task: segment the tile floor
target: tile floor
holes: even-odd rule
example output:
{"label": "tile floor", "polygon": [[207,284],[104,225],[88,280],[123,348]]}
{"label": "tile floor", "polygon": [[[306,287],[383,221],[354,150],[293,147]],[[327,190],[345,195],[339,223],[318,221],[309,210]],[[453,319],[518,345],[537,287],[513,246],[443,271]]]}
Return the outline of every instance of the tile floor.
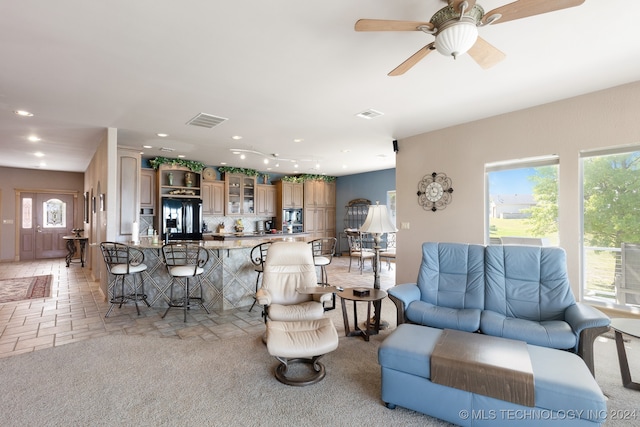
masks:
{"label": "tile floor", "polygon": [[[260,307],[254,307],[251,313],[247,307],[207,314],[201,309],[190,310],[185,324],[181,309],[172,309],[164,319],[160,317],[164,312],[165,308],[148,308],[142,304],[139,317],[132,302],[119,309],[115,307],[109,318],[104,318],[109,306],[99,289],[99,283],[91,280],[89,269],[73,264],[67,269],[64,259],[55,259],[29,262],[0,263],[0,278],[53,274],[51,296],[47,298],[0,303],[0,357],[5,357],[101,336],[117,334],[136,335],[149,335],[180,339],[215,341],[249,334],[257,336],[265,332]],[[327,268],[330,284],[346,287],[373,287],[373,276],[370,264],[366,265],[362,275],[354,264],[348,273],[349,257],[335,257]],[[381,269],[381,283],[383,289],[393,286],[395,279],[394,264],[389,270],[384,262]],[[340,334],[344,333],[339,297],[336,309],[328,312]],[[388,317],[395,317],[395,308],[390,300],[384,299],[383,312]],[[389,318],[390,323],[395,324],[395,319]],[[358,304],[364,309],[367,304]]]}

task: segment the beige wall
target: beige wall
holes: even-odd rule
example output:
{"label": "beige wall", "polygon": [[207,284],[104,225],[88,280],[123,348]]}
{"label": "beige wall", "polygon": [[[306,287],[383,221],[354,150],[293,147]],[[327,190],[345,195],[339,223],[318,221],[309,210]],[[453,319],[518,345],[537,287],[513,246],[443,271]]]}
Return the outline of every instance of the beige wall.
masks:
{"label": "beige wall", "polygon": [[17,256],[16,251],[16,238],[18,222],[16,207],[16,190],[66,191],[77,192],[77,198],[74,228],[82,228],[83,214],[82,206],[83,198],[83,174],[75,172],[66,172],[0,167],[0,192],[1,196],[0,203],[1,212],[0,233],[0,261],[15,261]]}
{"label": "beige wall", "polygon": [[[545,105],[489,118],[400,140],[396,163],[397,223],[410,222],[410,230],[400,230],[398,236],[396,283],[415,282],[421,257],[420,246],[424,241],[438,241],[484,243],[485,206],[484,167],[485,163],[555,154],[559,156],[560,165],[559,212],[559,230],[560,244],[567,252],[569,275],[575,294],[579,296],[581,231],[579,156],[581,151],[640,143],[640,81],[630,84]],[[446,209],[435,213],[423,210],[417,203],[417,185],[423,176],[435,172],[445,172],[453,181],[453,201]]]}

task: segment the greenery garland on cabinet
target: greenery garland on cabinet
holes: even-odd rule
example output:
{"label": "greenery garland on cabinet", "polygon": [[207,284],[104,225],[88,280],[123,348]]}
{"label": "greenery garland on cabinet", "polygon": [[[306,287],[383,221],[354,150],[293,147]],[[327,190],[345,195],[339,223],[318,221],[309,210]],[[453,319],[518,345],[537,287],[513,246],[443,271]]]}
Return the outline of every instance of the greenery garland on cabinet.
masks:
{"label": "greenery garland on cabinet", "polygon": [[185,167],[196,173],[200,173],[205,167],[204,163],[198,161],[194,161],[177,158],[155,157],[157,158],[149,160],[150,165],[157,170],[161,165],[166,164],[174,166],[180,166]]}
{"label": "greenery garland on cabinet", "polygon": [[297,176],[286,176],[282,177],[282,181],[290,182],[303,183],[306,181],[319,180],[319,181],[332,182],[336,180],[335,176],[320,175],[314,174],[305,174]]}
{"label": "greenery garland on cabinet", "polygon": [[257,170],[246,168],[241,168],[225,166],[220,166],[222,167],[218,167],[218,171],[222,174],[222,173],[241,174],[254,177],[259,175],[260,174]]}

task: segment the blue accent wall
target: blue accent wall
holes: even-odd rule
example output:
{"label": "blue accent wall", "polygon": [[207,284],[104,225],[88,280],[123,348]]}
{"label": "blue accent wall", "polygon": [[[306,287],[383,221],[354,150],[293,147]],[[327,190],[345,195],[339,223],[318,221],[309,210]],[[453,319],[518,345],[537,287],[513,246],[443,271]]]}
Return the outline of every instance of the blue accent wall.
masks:
{"label": "blue accent wall", "polygon": [[396,190],[396,168],[338,177],[336,181],[336,231],[339,235],[344,229],[344,221],[346,213],[345,207],[350,200],[364,198],[370,200],[374,205],[377,200],[382,204],[386,204],[387,192]]}

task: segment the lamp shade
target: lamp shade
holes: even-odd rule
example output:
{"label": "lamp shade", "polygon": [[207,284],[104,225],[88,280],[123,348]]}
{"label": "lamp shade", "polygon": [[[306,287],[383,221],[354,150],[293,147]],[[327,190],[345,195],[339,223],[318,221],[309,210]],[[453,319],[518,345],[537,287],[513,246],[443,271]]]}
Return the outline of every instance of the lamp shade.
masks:
{"label": "lamp shade", "polygon": [[459,55],[466,53],[476,42],[478,35],[478,30],[475,23],[464,21],[457,21],[438,32],[435,42],[436,51],[446,56],[452,56],[455,58]]}
{"label": "lamp shade", "polygon": [[381,234],[389,232],[397,232],[396,228],[389,218],[388,211],[386,205],[380,205],[378,201],[375,205],[370,205],[367,216],[363,224],[358,231],[376,234]]}

